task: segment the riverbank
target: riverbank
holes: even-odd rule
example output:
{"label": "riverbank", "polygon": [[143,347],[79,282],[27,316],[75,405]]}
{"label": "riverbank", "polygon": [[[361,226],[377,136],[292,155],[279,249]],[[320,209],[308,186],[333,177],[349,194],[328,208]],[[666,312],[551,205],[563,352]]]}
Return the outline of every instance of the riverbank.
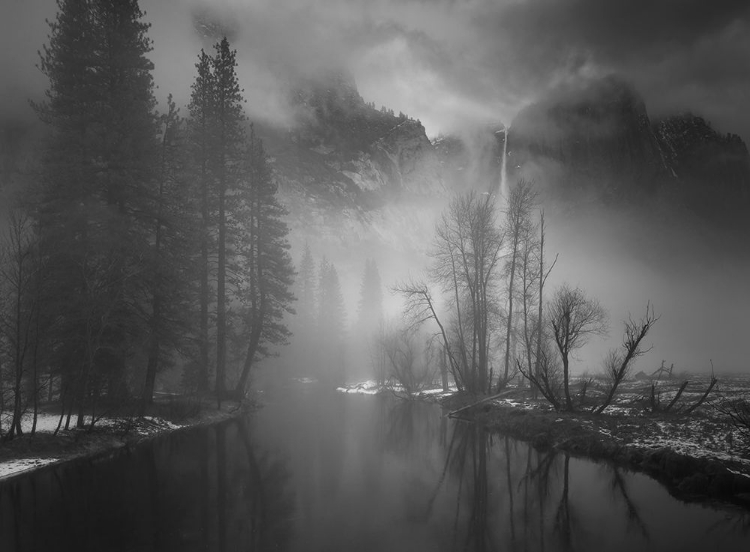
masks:
{"label": "riverbank", "polygon": [[62,428],[54,435],[61,417],[51,409],[40,412],[37,419],[36,433],[29,435],[33,421],[30,415],[24,416],[22,425],[25,434],[10,441],[0,443],[0,481],[52,465],[78,460],[82,458],[97,458],[135,445],[145,440],[156,438],[168,433],[188,430],[197,426],[210,425],[232,418],[254,408],[253,402],[224,401],[220,410],[214,398],[183,400],[172,397],[162,397],[154,402],[144,417],[104,417],[96,421],[93,428]]}
{"label": "riverbank", "polygon": [[[590,408],[573,412],[557,412],[543,399],[533,400],[528,389],[510,388],[499,397],[489,399],[438,389],[426,390],[411,398],[418,400],[437,401],[456,418],[483,425],[488,429],[525,441],[542,450],[560,450],[574,455],[611,462],[628,470],[642,472],[661,482],[673,496],[684,501],[704,502],[719,501],[750,509],[750,451],[743,445],[740,433],[708,403],[685,415],[685,409],[677,409],[673,412],[648,412],[638,400],[644,395],[643,382],[631,381],[625,385],[613,405],[601,414],[593,414]],[[717,390],[716,400],[747,395],[749,381],[744,378],[724,378]],[[393,393],[393,389],[380,389],[371,381],[338,389],[342,392],[368,394]],[[694,383],[684,394],[686,404],[694,404],[708,383],[694,377]],[[664,402],[671,400],[679,386],[677,382],[661,383]]]}
{"label": "riverbank", "polygon": [[[750,458],[746,452],[729,444],[737,442],[727,437],[735,432],[729,424],[704,410],[689,414],[654,414],[632,409],[600,414],[582,411],[574,412],[557,412],[543,404],[517,396],[488,401],[456,413],[454,417],[483,425],[489,429],[530,443],[536,448],[544,450],[554,449],[589,458],[609,461],[629,470],[643,472],[664,484],[672,495],[682,500],[702,502],[716,500],[750,508]],[[454,411],[476,402],[476,397],[456,394],[442,400],[445,408]]]}

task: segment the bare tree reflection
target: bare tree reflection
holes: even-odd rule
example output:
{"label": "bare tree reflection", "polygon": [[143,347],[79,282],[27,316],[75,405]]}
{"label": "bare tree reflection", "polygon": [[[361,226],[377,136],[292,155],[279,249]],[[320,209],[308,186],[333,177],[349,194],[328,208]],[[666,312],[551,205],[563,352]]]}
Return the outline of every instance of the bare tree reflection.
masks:
{"label": "bare tree reflection", "polygon": [[511,455],[509,438],[506,434],[504,438],[505,452],[505,461],[506,469],[507,487],[509,506],[508,512],[509,514],[509,524],[511,535],[511,542],[514,546],[516,539],[514,517],[514,507],[513,484],[511,470]]}
{"label": "bare tree reflection", "polygon": [[650,536],[647,525],[639,513],[639,509],[630,496],[624,479],[618,467],[612,465],[612,475],[611,488],[615,493],[621,497],[625,505],[629,531],[633,528],[637,529],[639,533],[643,536],[646,541],[650,541]]}
{"label": "bare tree reflection", "polygon": [[736,510],[726,511],[724,517],[711,525],[707,531],[707,534],[718,534],[723,537],[724,535],[732,533],[746,537],[750,536],[750,512],[739,508]]}
{"label": "bare tree reflection", "polygon": [[225,552],[227,548],[226,538],[227,538],[227,464],[226,443],[226,424],[220,424],[216,430],[217,488],[217,524],[218,552]]}
{"label": "bare tree reflection", "polygon": [[560,542],[564,550],[569,551],[573,551],[572,540],[572,516],[569,499],[569,466],[570,456],[566,452],[564,456],[563,481],[563,488],[556,512],[555,519],[555,532],[560,535]]}
{"label": "bare tree reflection", "polygon": [[[518,484],[518,490],[523,489],[525,509],[523,518],[524,534],[524,550],[535,550],[544,551],[546,544],[545,536],[547,531],[545,524],[546,518],[546,507],[552,496],[550,490],[551,476],[559,458],[554,451],[545,452],[535,451],[528,446],[525,471]],[[536,511],[536,518],[533,516]]]}

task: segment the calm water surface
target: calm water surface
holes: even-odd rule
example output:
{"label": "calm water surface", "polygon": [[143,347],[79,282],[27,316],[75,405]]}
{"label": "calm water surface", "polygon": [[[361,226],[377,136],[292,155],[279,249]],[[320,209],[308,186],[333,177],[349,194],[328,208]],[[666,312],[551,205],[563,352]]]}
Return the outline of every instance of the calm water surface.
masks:
{"label": "calm water surface", "polygon": [[342,395],[307,385],[291,383],[266,392],[266,407],[248,419],[191,431],[121,454],[114,459],[47,470],[0,485],[0,551],[146,551],[153,550],[186,551],[285,550],[296,551],[451,551],[455,550],[582,551],[623,550],[750,551],[750,514],[680,503],[649,478],[562,454],[540,453],[521,443],[442,416],[439,406],[400,402],[382,397]]}

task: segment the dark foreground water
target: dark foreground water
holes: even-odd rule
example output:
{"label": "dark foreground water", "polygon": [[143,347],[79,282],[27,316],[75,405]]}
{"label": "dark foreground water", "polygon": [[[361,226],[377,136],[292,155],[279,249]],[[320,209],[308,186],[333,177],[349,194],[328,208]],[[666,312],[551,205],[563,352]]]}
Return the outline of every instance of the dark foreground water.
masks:
{"label": "dark foreground water", "polygon": [[680,503],[649,478],[562,454],[540,453],[523,444],[444,417],[435,405],[403,403],[381,397],[342,395],[295,383],[268,392],[266,407],[249,419],[195,430],[160,440],[106,461],[64,466],[0,484],[0,551],[229,551],[278,550],[309,551],[451,551],[466,550],[557,551],[669,551],[750,551],[750,515]]}

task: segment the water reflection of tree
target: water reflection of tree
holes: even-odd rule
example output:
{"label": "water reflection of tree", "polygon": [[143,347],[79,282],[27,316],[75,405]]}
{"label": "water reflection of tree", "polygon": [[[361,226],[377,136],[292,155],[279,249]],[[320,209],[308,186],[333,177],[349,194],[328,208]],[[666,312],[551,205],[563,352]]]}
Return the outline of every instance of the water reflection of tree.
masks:
{"label": "water reflection of tree", "polygon": [[556,533],[560,536],[560,540],[563,550],[573,550],[572,528],[573,520],[575,519],[574,514],[571,510],[569,498],[569,469],[570,455],[565,453],[564,458],[563,481],[563,486],[559,502],[556,509],[554,528]]}
{"label": "water reflection of tree", "polygon": [[613,493],[621,498],[625,506],[627,519],[627,527],[628,531],[635,529],[641,534],[646,541],[650,541],[650,536],[647,525],[640,514],[640,509],[632,499],[620,470],[617,466],[611,466],[612,479],[610,485]]}
{"label": "water reflection of tree", "polygon": [[292,475],[286,462],[283,458],[271,456],[268,452],[258,453],[251,442],[249,430],[241,418],[237,423],[238,434],[246,453],[250,476],[238,497],[248,511],[249,519],[244,521],[249,530],[249,540],[242,542],[250,551],[279,550],[287,549],[293,535],[293,518],[295,511],[295,496],[291,486]]}
{"label": "water reflection of tree", "polygon": [[555,451],[541,452],[507,437],[498,437],[473,424],[454,423],[452,436],[446,447],[445,465],[425,508],[426,518],[431,516],[440,491],[447,488],[446,478],[453,480],[456,487],[455,504],[452,516],[453,530],[451,549],[484,552],[495,550],[544,550],[548,547],[563,550],[574,550],[575,537],[582,528],[571,502],[570,455],[558,455]]}
{"label": "water reflection of tree", "polygon": [[715,534],[713,535],[723,536],[727,534],[736,534],[745,537],[750,536],[750,512],[739,508],[739,509],[727,511],[723,517],[709,527],[707,531],[708,535]]}
{"label": "water reflection of tree", "polygon": [[419,454],[425,457],[426,449],[439,439],[439,430],[433,411],[429,405],[416,401],[394,399],[391,403],[386,416],[386,429],[384,433],[384,447],[387,451],[402,453],[406,452]]}
{"label": "water reflection of tree", "polygon": [[[428,501],[425,510],[425,519],[429,518],[432,514],[435,502],[444,485],[447,475],[458,482],[458,487],[456,495],[453,528],[453,542],[451,548],[455,550],[459,549],[480,551],[493,550],[495,538],[490,520],[490,486],[488,464],[490,444],[490,435],[485,429],[474,424],[455,423],[450,441],[447,446],[445,462],[436,486]],[[468,517],[465,533],[461,539],[461,522]],[[468,501],[468,510],[462,518],[463,501]],[[441,443],[445,443],[445,435],[440,431]]]}

